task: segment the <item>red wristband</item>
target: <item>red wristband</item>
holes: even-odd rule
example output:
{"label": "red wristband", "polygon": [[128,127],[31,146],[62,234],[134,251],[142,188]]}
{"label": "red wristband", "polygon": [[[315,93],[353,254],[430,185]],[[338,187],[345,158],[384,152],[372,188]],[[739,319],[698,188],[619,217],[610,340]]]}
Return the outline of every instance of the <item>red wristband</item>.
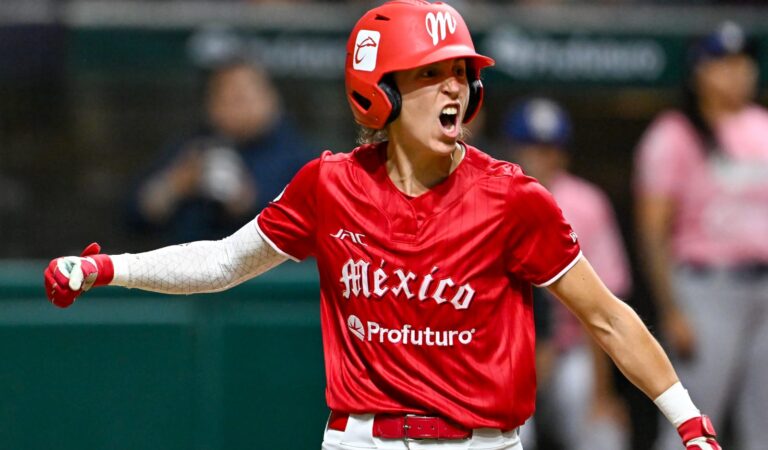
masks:
{"label": "red wristband", "polygon": [[102,286],[107,285],[114,279],[114,267],[111,258],[105,254],[98,254],[90,256],[95,262],[97,267],[98,273],[96,281],[94,282],[94,286]]}

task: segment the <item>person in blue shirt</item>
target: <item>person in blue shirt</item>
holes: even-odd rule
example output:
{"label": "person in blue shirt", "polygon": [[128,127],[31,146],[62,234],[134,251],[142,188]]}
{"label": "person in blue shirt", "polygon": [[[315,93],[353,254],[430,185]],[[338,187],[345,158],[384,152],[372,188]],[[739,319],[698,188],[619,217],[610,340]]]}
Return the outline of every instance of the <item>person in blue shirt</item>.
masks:
{"label": "person in blue shirt", "polygon": [[301,134],[283,112],[279,93],[266,72],[260,67],[237,59],[213,68],[207,80],[205,94],[205,123],[195,132],[169,147],[138,185],[129,208],[129,222],[136,231],[152,234],[163,243],[175,243],[193,240],[221,238],[231,233],[275,198],[309,157]]}

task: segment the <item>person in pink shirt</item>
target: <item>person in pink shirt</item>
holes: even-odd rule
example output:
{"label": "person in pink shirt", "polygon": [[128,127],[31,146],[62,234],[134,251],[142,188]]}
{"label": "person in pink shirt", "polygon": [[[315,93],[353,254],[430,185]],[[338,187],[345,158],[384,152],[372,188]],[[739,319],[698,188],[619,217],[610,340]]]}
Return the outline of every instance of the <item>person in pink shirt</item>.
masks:
{"label": "person in pink shirt", "polygon": [[[663,112],[647,129],[637,149],[636,172],[637,219],[644,261],[659,309],[662,329],[683,381],[711,414],[715,425],[723,426],[728,407],[735,411],[734,434],[741,450],[767,449],[764,434],[768,426],[768,282],[768,111],[754,103],[758,70],[742,30],[733,23],[724,23],[716,30],[696,43],[691,50],[691,73],[687,88],[687,105],[683,109]],[[658,448],[664,450],[676,448],[671,433],[662,432]]]}
{"label": "person in pink shirt", "polygon": [[[551,99],[533,98],[512,106],[503,123],[503,132],[508,143],[511,158],[518,162],[526,173],[535,178],[550,191],[578,235],[582,249],[605,284],[615,295],[626,298],[630,293],[632,284],[627,256],[612,206],[606,194],[594,184],[569,172],[571,121],[566,111]],[[627,447],[627,437],[620,419],[623,415],[623,405],[613,388],[612,373],[609,361],[583,330],[578,321],[563,305],[541,289],[542,300],[549,305],[551,337],[537,340],[537,356],[543,363],[539,365],[541,388],[537,405],[537,429],[546,430],[552,439],[568,450],[620,450]],[[522,437],[532,429],[526,425]]]}

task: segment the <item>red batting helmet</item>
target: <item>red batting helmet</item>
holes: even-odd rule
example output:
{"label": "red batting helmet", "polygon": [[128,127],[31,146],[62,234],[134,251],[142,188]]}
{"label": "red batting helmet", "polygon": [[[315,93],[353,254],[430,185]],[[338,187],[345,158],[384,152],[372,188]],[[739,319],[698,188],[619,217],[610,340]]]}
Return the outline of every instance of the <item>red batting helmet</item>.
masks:
{"label": "red batting helmet", "polygon": [[494,64],[493,59],[476,53],[468,28],[463,19],[455,9],[441,2],[431,3],[425,0],[393,0],[369,11],[358,21],[348,40],[345,71],[346,93],[356,121],[367,128],[380,129],[397,117],[400,109],[400,95],[393,83],[384,78],[387,74],[454,58],[466,58],[470,85],[470,99],[464,118],[464,124],[472,120],[482,104],[483,88],[479,77],[480,69]]}

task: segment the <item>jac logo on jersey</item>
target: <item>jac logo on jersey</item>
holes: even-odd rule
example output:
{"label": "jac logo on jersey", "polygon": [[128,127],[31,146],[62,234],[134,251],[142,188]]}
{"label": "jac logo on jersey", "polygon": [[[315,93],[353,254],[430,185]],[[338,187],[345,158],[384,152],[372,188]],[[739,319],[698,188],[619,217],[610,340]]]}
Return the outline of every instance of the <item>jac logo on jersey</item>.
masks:
{"label": "jac logo on jersey", "polygon": [[457,26],[457,20],[448,12],[438,12],[437,14],[430,12],[426,16],[425,23],[426,21],[426,29],[428,34],[432,39],[433,45],[436,46],[438,42],[445,39],[448,31],[453,35]]}
{"label": "jac logo on jersey", "polygon": [[574,243],[576,243],[578,239],[578,237],[574,230],[569,233],[569,235]]}
{"label": "jac logo on jersey", "polygon": [[380,34],[378,31],[368,30],[360,30],[357,35],[354,49],[353,60],[353,69],[361,71],[371,72],[376,68],[378,49],[379,48]]}
{"label": "jac logo on jersey", "polygon": [[439,270],[436,265],[431,272],[421,277],[407,269],[399,268],[389,274],[384,268],[385,264],[382,260],[381,267],[371,271],[371,262],[362,259],[358,260],[350,259],[343,265],[340,281],[344,288],[342,295],[348,299],[352,297],[381,298],[389,291],[396,297],[409,300],[415,297],[420,301],[431,299],[438,304],[449,303],[456,309],[460,310],[468,308],[475,294],[475,290],[467,283],[457,286],[455,281],[451,277],[441,278],[435,278],[434,274]]}
{"label": "jac logo on jersey", "polygon": [[363,242],[363,238],[365,238],[365,235],[360,233],[354,233],[343,229],[339,229],[339,231],[335,234],[331,234],[331,236],[337,239],[342,240],[348,239],[354,243],[365,246],[367,246],[367,244]]}
{"label": "jac logo on jersey", "polygon": [[415,329],[411,324],[405,324],[400,328],[391,328],[382,327],[378,322],[367,321],[366,328],[356,315],[349,315],[347,322],[348,328],[352,334],[363,342],[377,342],[381,344],[386,343],[400,345],[451,347],[457,344],[466,345],[472,342],[475,330],[436,330],[429,327],[422,329]]}

